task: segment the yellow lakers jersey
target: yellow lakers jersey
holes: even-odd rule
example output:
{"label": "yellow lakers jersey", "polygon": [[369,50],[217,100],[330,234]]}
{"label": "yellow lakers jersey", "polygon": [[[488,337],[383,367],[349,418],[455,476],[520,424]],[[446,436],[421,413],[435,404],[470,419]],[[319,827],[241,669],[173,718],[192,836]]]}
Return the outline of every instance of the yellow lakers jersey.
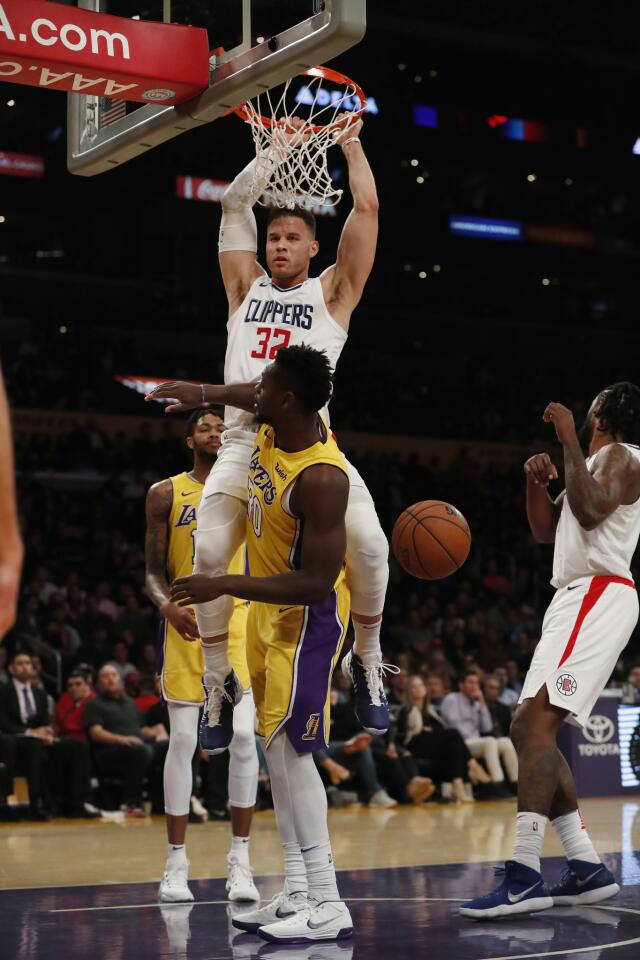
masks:
{"label": "yellow lakers jersey", "polygon": [[203,484],[193,479],[186,471],[170,478],[173,490],[173,500],[169,520],[169,539],[167,555],[167,578],[169,583],[180,577],[190,576],[193,572],[195,552],[196,511],[203,492]]}
{"label": "yellow lakers jersey", "polygon": [[[292,515],[288,506],[288,499],[294,482],[305,469],[315,464],[332,464],[348,474],[348,468],[344,457],[322,421],[324,438],[305,450],[293,453],[283,451],[276,446],[273,427],[265,425],[259,431],[251,458],[248,482],[249,493],[248,504],[247,545],[249,571],[252,576],[269,576],[299,568],[302,548],[302,521]],[[336,587],[344,577],[344,566],[336,582]]]}
{"label": "yellow lakers jersey", "polygon": [[[177,578],[192,575],[195,555],[196,514],[204,485],[191,477],[186,471],[170,478],[173,490],[173,499],[169,519],[169,532],[166,575],[169,583]],[[182,703],[200,703],[203,699],[202,675],[204,671],[204,661],[200,643],[185,641],[166,620],[161,634],[163,642],[161,680],[163,695],[168,701]],[[246,625],[248,606],[244,600],[235,600],[235,606],[229,629],[229,654],[232,665],[245,688],[251,686],[246,659]],[[245,571],[245,550],[243,545],[238,551],[229,566],[229,573],[242,575]]]}

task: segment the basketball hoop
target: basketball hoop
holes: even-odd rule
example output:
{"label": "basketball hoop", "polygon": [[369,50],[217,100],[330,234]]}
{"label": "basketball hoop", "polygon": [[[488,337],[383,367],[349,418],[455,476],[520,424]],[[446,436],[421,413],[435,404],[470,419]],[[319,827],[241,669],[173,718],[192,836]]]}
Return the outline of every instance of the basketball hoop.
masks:
{"label": "basketball hoop", "polygon": [[[298,205],[336,205],[344,192],[334,187],[327,165],[327,152],[339,136],[357,123],[366,106],[366,98],[360,86],[343,74],[325,67],[315,67],[287,80],[280,92],[268,90],[236,107],[233,111],[250,125],[258,159],[265,158],[271,170],[269,195],[275,205],[292,209]],[[260,200],[264,182],[264,167],[256,170],[254,202]],[[291,86],[302,78],[307,80],[298,91]]]}

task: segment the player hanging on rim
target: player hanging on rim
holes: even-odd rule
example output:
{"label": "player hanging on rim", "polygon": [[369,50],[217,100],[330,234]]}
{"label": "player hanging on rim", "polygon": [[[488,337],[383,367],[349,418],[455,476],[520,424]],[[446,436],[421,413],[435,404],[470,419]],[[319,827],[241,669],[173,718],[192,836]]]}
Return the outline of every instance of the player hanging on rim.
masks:
{"label": "player hanging on rim", "polygon": [[[564,720],[583,727],[629,639],[638,619],[638,598],[629,567],[640,533],[640,388],[624,381],[604,389],[593,401],[580,437],[588,446],[588,457],[585,462],[571,411],[557,402],[548,404],[543,419],[554,425],[558,440],[563,444],[566,488],[554,502],[547,493],[548,483],[559,476],[547,453],[535,455],[526,462],[528,520],[536,541],[555,544],[552,584],[558,589],[545,615],[541,635],[525,680],[511,730],[519,761],[517,830],[513,858],[506,863],[504,881],[494,892],[464,904],[461,913],[479,919],[524,913],[559,905],[593,904],[617,894],[620,888],[594,848],[579,813],[574,778],[555,741]],[[560,882],[549,889],[540,875],[540,855],[549,818],[562,844],[569,862]]]}
{"label": "player hanging on rim", "polygon": [[206,388],[205,396],[255,413],[263,425],[254,437],[248,477],[249,497],[245,518],[249,576],[207,576],[199,574],[177,580],[172,586],[172,600],[180,603],[206,603],[226,594],[251,600],[247,630],[247,654],[258,719],[258,731],[263,740],[285,860],[285,889],[270,904],[232,919],[233,925],[275,942],[293,943],[342,939],[353,932],[349,911],[339,896],[328,831],[326,794],[312,752],[327,745],[330,725],[329,692],[333,670],[341,649],[349,617],[349,592],[345,581],[346,515],[349,492],[348,466],[318,411],[322,410],[331,395],[332,373],[327,354],[303,346],[282,349],[264,371],[259,384]]}
{"label": "player hanging on rim", "polygon": [[[335,263],[318,277],[309,278],[309,268],[319,249],[313,214],[303,209],[276,208],[269,211],[266,242],[267,273],[257,260],[257,228],[251,202],[262,193],[277,164],[277,156],[266,150],[237,176],[224,194],[218,257],[229,305],[228,340],[225,364],[225,383],[256,381],[281,347],[303,343],[326,352],[334,370],[346,340],[351,315],[360,300],[374,260],[378,225],[378,202],[374,179],[359,138],[363,122],[358,118],[336,138],[346,157],[354,206],[343,228]],[[344,658],[343,670],[354,681],[357,714],[364,728],[375,735],[388,728],[388,709],[382,683],[383,666],[380,645],[380,630],[388,576],[388,545],[366,485],[356,469],[349,464],[350,494],[347,515],[347,570],[355,638],[354,651]],[[226,434],[215,466],[208,477],[199,510],[194,571],[212,576],[223,574],[245,536],[248,467],[257,429],[253,414],[229,404],[225,410]],[[233,606],[230,596],[195,605],[196,617],[204,651],[207,704],[200,742],[211,750],[225,749],[231,735],[231,716],[236,696],[227,649],[229,619]],[[202,405],[202,397],[191,384],[169,383],[157,388],[146,398],[171,397],[181,402],[166,409],[189,409]]]}
{"label": "player hanging on rim", "polygon": [[[159,891],[159,900],[166,902],[190,901],[194,899],[188,885],[188,863],[185,844],[192,789],[192,762],[198,739],[198,720],[204,697],[202,684],[203,660],[195,617],[191,608],[178,606],[170,600],[169,581],[192,572],[197,508],[206,479],[216,459],[224,426],[222,419],[214,412],[198,411],[188,420],[185,443],[194,456],[192,469],[154,484],[147,494],[146,571],[146,589],[163,617],[161,681],[163,697],[167,700],[170,720],[170,740],[164,768],[164,789],[168,844],[168,858]],[[246,659],[246,633],[247,603],[236,601],[230,625],[230,658],[244,694],[233,716],[233,737],[230,744],[229,787],[232,839],[228,860],[227,890],[230,900],[259,901],[249,862],[249,835],[258,784],[258,762],[254,733],[254,708]],[[241,547],[229,568],[234,573],[244,573],[244,551]]]}

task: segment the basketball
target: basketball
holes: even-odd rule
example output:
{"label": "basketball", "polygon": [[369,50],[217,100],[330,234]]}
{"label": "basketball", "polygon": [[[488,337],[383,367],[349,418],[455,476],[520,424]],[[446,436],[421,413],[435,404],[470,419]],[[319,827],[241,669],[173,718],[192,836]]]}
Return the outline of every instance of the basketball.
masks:
{"label": "basketball", "polygon": [[466,520],[459,510],[450,504],[439,500],[425,500],[406,508],[395,523],[392,534],[392,550],[396,559],[405,571],[418,578],[432,580],[444,578],[456,572],[466,560],[471,546],[471,534]]}

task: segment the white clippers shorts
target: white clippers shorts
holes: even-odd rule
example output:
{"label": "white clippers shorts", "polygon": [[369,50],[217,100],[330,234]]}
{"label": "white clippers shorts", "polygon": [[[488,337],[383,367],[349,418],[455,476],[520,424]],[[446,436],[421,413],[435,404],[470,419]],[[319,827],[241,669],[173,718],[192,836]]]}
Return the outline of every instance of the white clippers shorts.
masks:
{"label": "white clippers shorts", "polygon": [[[248,499],[248,476],[250,461],[256,439],[256,432],[250,429],[235,427],[228,430],[223,434],[221,447],[216,461],[205,483],[202,499],[201,510],[207,498],[216,493],[228,494],[246,503]],[[354,466],[348,463],[350,484],[352,488],[364,491],[367,501],[371,499],[363,479]],[[362,502],[364,493],[359,493],[357,502]]]}
{"label": "white clippers shorts", "polygon": [[570,712],[566,720],[577,726],[583,726],[611,675],[622,651],[627,644],[638,619],[638,597],[633,581],[613,576],[597,575],[578,579],[558,590],[547,610],[543,621],[541,638],[535,650],[519,701],[534,698],[545,683],[551,704]]}

